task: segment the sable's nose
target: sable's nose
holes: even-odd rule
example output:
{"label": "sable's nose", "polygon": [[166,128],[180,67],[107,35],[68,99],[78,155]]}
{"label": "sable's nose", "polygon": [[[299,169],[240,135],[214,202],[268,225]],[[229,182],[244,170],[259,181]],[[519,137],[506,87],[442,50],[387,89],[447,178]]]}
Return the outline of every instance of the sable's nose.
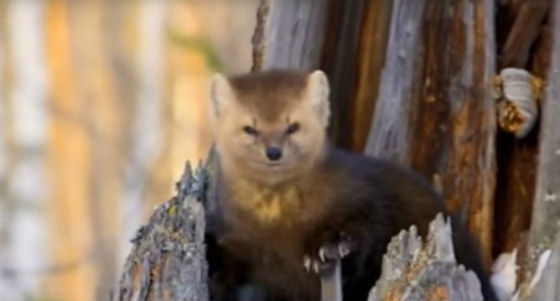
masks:
{"label": "sable's nose", "polygon": [[267,147],[266,151],[266,155],[270,161],[276,161],[280,159],[282,155],[282,150],[276,147]]}

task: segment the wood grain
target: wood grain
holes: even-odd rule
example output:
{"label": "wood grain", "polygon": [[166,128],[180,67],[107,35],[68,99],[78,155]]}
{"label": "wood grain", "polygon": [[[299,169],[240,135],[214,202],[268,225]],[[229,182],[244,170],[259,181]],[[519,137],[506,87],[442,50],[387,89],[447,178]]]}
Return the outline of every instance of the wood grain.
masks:
{"label": "wood grain", "polygon": [[[546,81],[547,86],[542,105],[541,133],[539,145],[538,166],[532,220],[529,238],[530,261],[534,264],[537,256],[542,250],[551,247],[557,231],[560,214],[560,162],[560,121],[558,117],[560,113],[560,71],[560,39],[557,35],[553,35],[553,47],[551,53],[551,63]],[[560,32],[560,5],[556,1],[553,13],[553,23],[552,32]]]}

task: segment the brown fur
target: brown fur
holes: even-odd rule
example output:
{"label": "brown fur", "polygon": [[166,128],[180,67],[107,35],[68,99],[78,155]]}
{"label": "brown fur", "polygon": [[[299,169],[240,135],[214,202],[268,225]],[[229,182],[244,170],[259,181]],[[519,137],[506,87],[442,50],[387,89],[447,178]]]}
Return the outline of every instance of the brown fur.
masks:
{"label": "brown fur", "polygon": [[[288,299],[319,300],[319,275],[306,271],[303,264],[305,256],[318,257],[319,248],[337,245],[346,240],[352,247],[351,254],[343,259],[344,294],[347,300],[364,300],[380,271],[381,259],[387,244],[393,235],[413,224],[418,226],[421,233],[425,233],[430,220],[439,212],[445,212],[442,200],[425,180],[414,173],[389,163],[351,154],[329,147],[326,141],[325,120],[328,116],[328,85],[322,73],[307,74],[293,71],[274,71],[234,77],[228,80],[218,77],[212,86],[217,149],[220,157],[220,180],[217,210],[209,210],[209,256],[213,281],[213,297],[218,300],[236,299],[245,294],[246,299],[284,300]],[[484,274],[476,251],[461,224],[454,219],[454,236],[458,260],[476,271],[481,279],[485,296],[492,300],[492,291]],[[283,150],[282,158],[274,162],[266,160],[265,149],[272,145]],[[286,134],[286,128],[296,121],[301,128],[293,134]],[[248,134],[242,129],[246,126],[252,126],[258,131],[257,135]],[[253,293],[247,295],[247,286]]]}
{"label": "brown fur", "polygon": [[[293,71],[287,72],[274,71],[257,75],[251,75],[232,77],[227,83],[220,80],[214,90],[221,91],[213,102],[215,107],[213,111],[221,113],[214,116],[215,122],[216,145],[225,174],[232,172],[238,177],[243,177],[254,182],[264,182],[268,185],[274,185],[293,178],[312,166],[322,156],[325,140],[325,129],[317,115],[329,113],[320,111],[328,106],[328,99],[316,100],[316,94],[310,93],[308,75]],[[272,146],[282,148],[283,155],[275,167],[269,166],[265,153],[266,148]],[[292,135],[286,135],[286,129],[292,123],[298,123],[300,129]],[[242,129],[246,126],[251,126],[260,132],[258,136],[247,135]]]}
{"label": "brown fur", "polygon": [[261,74],[253,74],[231,77],[230,82],[239,103],[247,108],[266,121],[275,122],[282,113],[291,108],[298,102],[299,102],[306,91],[307,81],[307,73],[295,71],[273,71]]}

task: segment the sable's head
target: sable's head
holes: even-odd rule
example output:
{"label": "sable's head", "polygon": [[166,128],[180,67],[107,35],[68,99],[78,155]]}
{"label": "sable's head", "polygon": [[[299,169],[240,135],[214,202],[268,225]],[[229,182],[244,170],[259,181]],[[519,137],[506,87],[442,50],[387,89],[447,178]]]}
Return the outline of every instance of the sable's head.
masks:
{"label": "sable's head", "polygon": [[321,70],[310,73],[277,70],[232,77],[228,78],[220,74],[215,75],[211,81],[211,112],[215,133],[216,145],[223,168],[254,180],[273,185],[292,179],[314,164],[323,153],[329,116],[329,86],[327,78]]}

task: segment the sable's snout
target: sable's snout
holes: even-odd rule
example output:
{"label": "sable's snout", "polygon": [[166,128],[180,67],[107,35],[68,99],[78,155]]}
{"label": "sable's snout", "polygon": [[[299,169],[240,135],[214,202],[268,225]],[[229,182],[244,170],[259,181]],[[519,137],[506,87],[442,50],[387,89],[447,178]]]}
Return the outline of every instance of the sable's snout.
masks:
{"label": "sable's snout", "polygon": [[282,156],[282,150],[276,147],[267,147],[266,150],[266,155],[268,159],[272,161],[276,161],[280,159]]}

